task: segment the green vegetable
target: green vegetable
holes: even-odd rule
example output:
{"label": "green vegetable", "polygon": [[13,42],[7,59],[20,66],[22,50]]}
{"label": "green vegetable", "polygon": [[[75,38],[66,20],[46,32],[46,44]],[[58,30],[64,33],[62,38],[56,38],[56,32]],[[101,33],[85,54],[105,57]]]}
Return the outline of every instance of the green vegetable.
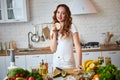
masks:
{"label": "green vegetable", "polygon": [[[95,72],[98,74],[100,74],[100,76],[101,80],[115,80],[115,72],[117,71],[117,67],[116,66],[112,64],[109,64],[105,66],[101,66],[97,68],[99,69]],[[119,79],[120,79],[120,78],[119,77]]]}
{"label": "green vegetable", "polygon": [[115,80],[120,80],[120,70],[117,70],[115,73]]}
{"label": "green vegetable", "polygon": [[15,77],[16,74],[24,74],[25,76],[26,71],[24,69],[20,68],[14,68],[9,70],[7,75],[9,79],[10,78]]}
{"label": "green vegetable", "polygon": [[43,80],[42,75],[40,75],[38,71],[33,71],[35,72],[31,71],[29,75],[27,76],[28,78],[32,76],[33,78],[34,76],[35,80]]}

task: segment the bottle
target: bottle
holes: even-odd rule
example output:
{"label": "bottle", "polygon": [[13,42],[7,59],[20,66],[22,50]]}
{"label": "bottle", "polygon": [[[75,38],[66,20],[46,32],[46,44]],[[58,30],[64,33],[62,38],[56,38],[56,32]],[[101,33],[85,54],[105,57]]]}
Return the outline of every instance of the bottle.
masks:
{"label": "bottle", "polygon": [[99,56],[98,59],[100,65],[102,65],[104,62],[104,57],[103,56]]}
{"label": "bottle", "polygon": [[109,64],[111,64],[111,58],[109,57],[105,57],[105,61],[106,65]]}
{"label": "bottle", "polygon": [[0,42],[1,52],[2,54],[3,50],[3,47],[2,42]]}
{"label": "bottle", "polygon": [[41,74],[42,76],[42,63],[40,63],[38,68],[40,76]]}
{"label": "bottle", "polygon": [[49,63],[45,62],[46,70],[46,75],[48,72],[48,64]]}
{"label": "bottle", "polygon": [[44,60],[42,60],[42,75],[46,75],[47,73],[47,69],[44,63]]}

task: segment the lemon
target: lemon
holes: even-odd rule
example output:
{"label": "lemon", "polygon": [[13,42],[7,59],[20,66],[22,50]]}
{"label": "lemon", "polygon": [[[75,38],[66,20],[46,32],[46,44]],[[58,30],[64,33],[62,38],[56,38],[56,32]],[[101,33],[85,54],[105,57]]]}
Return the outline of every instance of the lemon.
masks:
{"label": "lemon", "polygon": [[94,69],[96,65],[93,63],[92,63],[88,66],[92,69]]}

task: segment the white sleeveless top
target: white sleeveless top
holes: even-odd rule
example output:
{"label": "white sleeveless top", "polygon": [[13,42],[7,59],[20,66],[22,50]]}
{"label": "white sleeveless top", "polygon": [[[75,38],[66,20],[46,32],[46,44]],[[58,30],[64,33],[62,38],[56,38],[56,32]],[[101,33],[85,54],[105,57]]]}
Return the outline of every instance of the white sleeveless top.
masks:
{"label": "white sleeveless top", "polygon": [[[62,35],[58,33],[58,42],[57,49],[53,56],[53,69],[57,68],[55,67],[66,68],[71,68],[75,67],[75,62],[73,52],[73,38],[72,37],[63,39],[60,37]],[[72,36],[76,31],[77,33],[77,29],[72,23],[70,31],[72,32]]]}

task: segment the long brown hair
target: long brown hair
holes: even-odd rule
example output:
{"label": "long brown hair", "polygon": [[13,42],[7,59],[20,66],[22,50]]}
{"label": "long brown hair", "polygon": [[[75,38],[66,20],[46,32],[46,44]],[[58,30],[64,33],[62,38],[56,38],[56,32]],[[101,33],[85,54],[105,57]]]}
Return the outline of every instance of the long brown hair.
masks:
{"label": "long brown hair", "polygon": [[59,7],[64,7],[66,11],[66,13],[64,14],[66,14],[63,28],[60,33],[63,35],[61,36],[64,36],[69,37],[70,33],[70,30],[72,22],[71,12],[69,8],[66,4],[59,4],[54,12],[53,19],[53,23],[59,22],[56,17],[56,14]]}

